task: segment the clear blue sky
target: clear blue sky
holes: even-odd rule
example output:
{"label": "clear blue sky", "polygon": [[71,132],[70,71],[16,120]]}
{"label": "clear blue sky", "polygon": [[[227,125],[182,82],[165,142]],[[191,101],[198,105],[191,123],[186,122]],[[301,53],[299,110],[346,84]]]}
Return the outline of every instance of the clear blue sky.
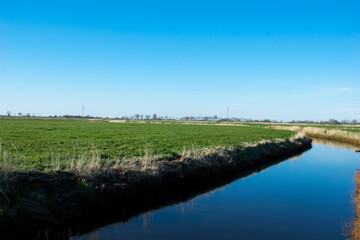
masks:
{"label": "clear blue sky", "polygon": [[156,113],[163,116],[210,115],[226,116],[226,108],[230,107],[230,117],[241,117],[257,119],[294,120],[360,119],[360,1],[210,1],[169,0],[165,1],[9,1],[2,0],[0,4],[0,115],[7,111],[46,115],[81,114],[81,105],[85,104],[85,114],[112,117],[126,115]]}

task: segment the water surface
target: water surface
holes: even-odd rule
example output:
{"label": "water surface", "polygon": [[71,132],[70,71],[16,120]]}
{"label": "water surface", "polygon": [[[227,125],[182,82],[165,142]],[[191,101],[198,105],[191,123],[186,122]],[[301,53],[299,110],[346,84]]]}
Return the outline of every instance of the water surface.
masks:
{"label": "water surface", "polygon": [[360,153],[354,153],[354,147],[349,145],[317,140],[313,142],[313,148],[298,156],[287,160],[258,173],[235,181],[225,186],[194,198],[189,201],[149,212],[125,222],[118,222],[99,229],[89,234],[72,238],[73,240],[78,239],[175,239],[275,239],[279,240],[284,239],[325,239],[345,239],[349,238],[343,235],[344,224],[351,222],[355,215],[352,197],[355,187],[354,177],[358,168],[360,168]]}

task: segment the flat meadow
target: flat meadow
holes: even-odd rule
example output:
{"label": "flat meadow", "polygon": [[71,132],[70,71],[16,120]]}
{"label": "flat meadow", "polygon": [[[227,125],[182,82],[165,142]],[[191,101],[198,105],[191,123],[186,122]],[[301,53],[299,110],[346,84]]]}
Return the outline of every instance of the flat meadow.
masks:
{"label": "flat meadow", "polygon": [[175,123],[168,124],[167,122],[139,121],[115,123],[103,120],[98,121],[84,120],[28,119],[0,119],[0,135],[1,157],[10,159],[17,167],[26,168],[30,167],[40,169],[54,159],[60,161],[81,156],[90,156],[95,150],[102,160],[118,158],[119,159],[143,156],[147,154],[158,155],[170,159],[178,158],[182,151],[187,150],[223,146],[237,146],[249,142],[254,143],[264,140],[269,140],[293,137],[294,133],[290,131],[261,128],[253,128],[238,126],[203,125]]}

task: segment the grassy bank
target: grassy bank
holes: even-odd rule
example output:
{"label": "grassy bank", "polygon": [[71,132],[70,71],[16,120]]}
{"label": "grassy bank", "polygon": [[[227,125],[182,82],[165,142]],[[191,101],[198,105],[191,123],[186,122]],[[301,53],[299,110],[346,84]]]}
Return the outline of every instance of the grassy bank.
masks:
{"label": "grassy bank", "polygon": [[[299,129],[295,131],[305,133],[307,136],[315,138],[320,138],[324,139],[340,141],[353,144],[360,145],[360,133],[357,129],[349,128],[345,128],[337,129],[328,127],[298,127],[300,128]],[[285,130],[284,129],[290,130],[289,126],[288,128],[280,127],[279,129]]]}
{"label": "grassy bank", "polygon": [[289,131],[280,131],[265,129],[250,129],[246,127],[228,126],[190,125],[177,123],[171,124],[162,124],[158,122],[128,123],[114,123],[106,121],[66,120],[22,119],[0,119],[0,142],[3,152],[4,148],[13,160],[17,160],[11,164],[25,169],[34,168],[46,168],[56,162],[62,166],[66,165],[69,159],[78,158],[82,155],[87,159],[92,156],[95,148],[102,161],[115,158],[121,159],[149,155],[158,155],[168,159],[176,159],[182,151],[197,148],[197,149],[222,146],[226,147],[238,145],[247,142],[258,142],[265,139],[270,140],[288,138],[295,134]]}
{"label": "grassy bank", "polygon": [[302,136],[295,137],[292,131],[281,130],[226,126],[204,126],[177,124],[120,123],[56,120],[7,120],[0,123],[1,139],[2,143],[0,158],[0,229],[3,238],[17,239],[23,236],[45,238],[66,238],[76,231],[81,231],[97,223],[97,219],[108,218],[115,212],[118,220],[124,220],[139,212],[182,198],[185,193],[198,192],[235,177],[242,173],[250,172],[277,162],[282,158],[299,153],[311,147],[311,140]]}
{"label": "grassy bank", "polygon": [[272,129],[287,130],[296,132],[303,133],[310,137],[316,138],[339,141],[352,144],[359,145],[360,147],[360,126],[355,125],[323,124],[324,125],[316,124],[265,124],[248,123],[243,124],[250,127],[259,128],[267,128]]}

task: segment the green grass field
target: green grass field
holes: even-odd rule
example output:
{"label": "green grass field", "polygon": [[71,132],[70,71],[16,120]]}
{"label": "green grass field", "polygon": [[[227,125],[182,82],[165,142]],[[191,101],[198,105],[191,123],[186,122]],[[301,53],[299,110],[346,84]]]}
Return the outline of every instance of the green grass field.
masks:
{"label": "green grass field", "polygon": [[224,146],[235,146],[245,142],[257,142],[265,139],[288,138],[294,135],[294,132],[279,130],[234,126],[192,125],[188,124],[142,123],[111,123],[107,121],[67,120],[23,119],[0,119],[0,140],[2,151],[6,150],[20,158],[23,164],[36,167],[39,162],[43,164],[50,160],[55,155],[64,158],[84,154],[90,154],[93,148],[98,149],[101,159],[114,158],[126,158],[136,156],[143,156],[146,150],[153,154],[159,154],[169,158],[174,158],[184,149]]}

